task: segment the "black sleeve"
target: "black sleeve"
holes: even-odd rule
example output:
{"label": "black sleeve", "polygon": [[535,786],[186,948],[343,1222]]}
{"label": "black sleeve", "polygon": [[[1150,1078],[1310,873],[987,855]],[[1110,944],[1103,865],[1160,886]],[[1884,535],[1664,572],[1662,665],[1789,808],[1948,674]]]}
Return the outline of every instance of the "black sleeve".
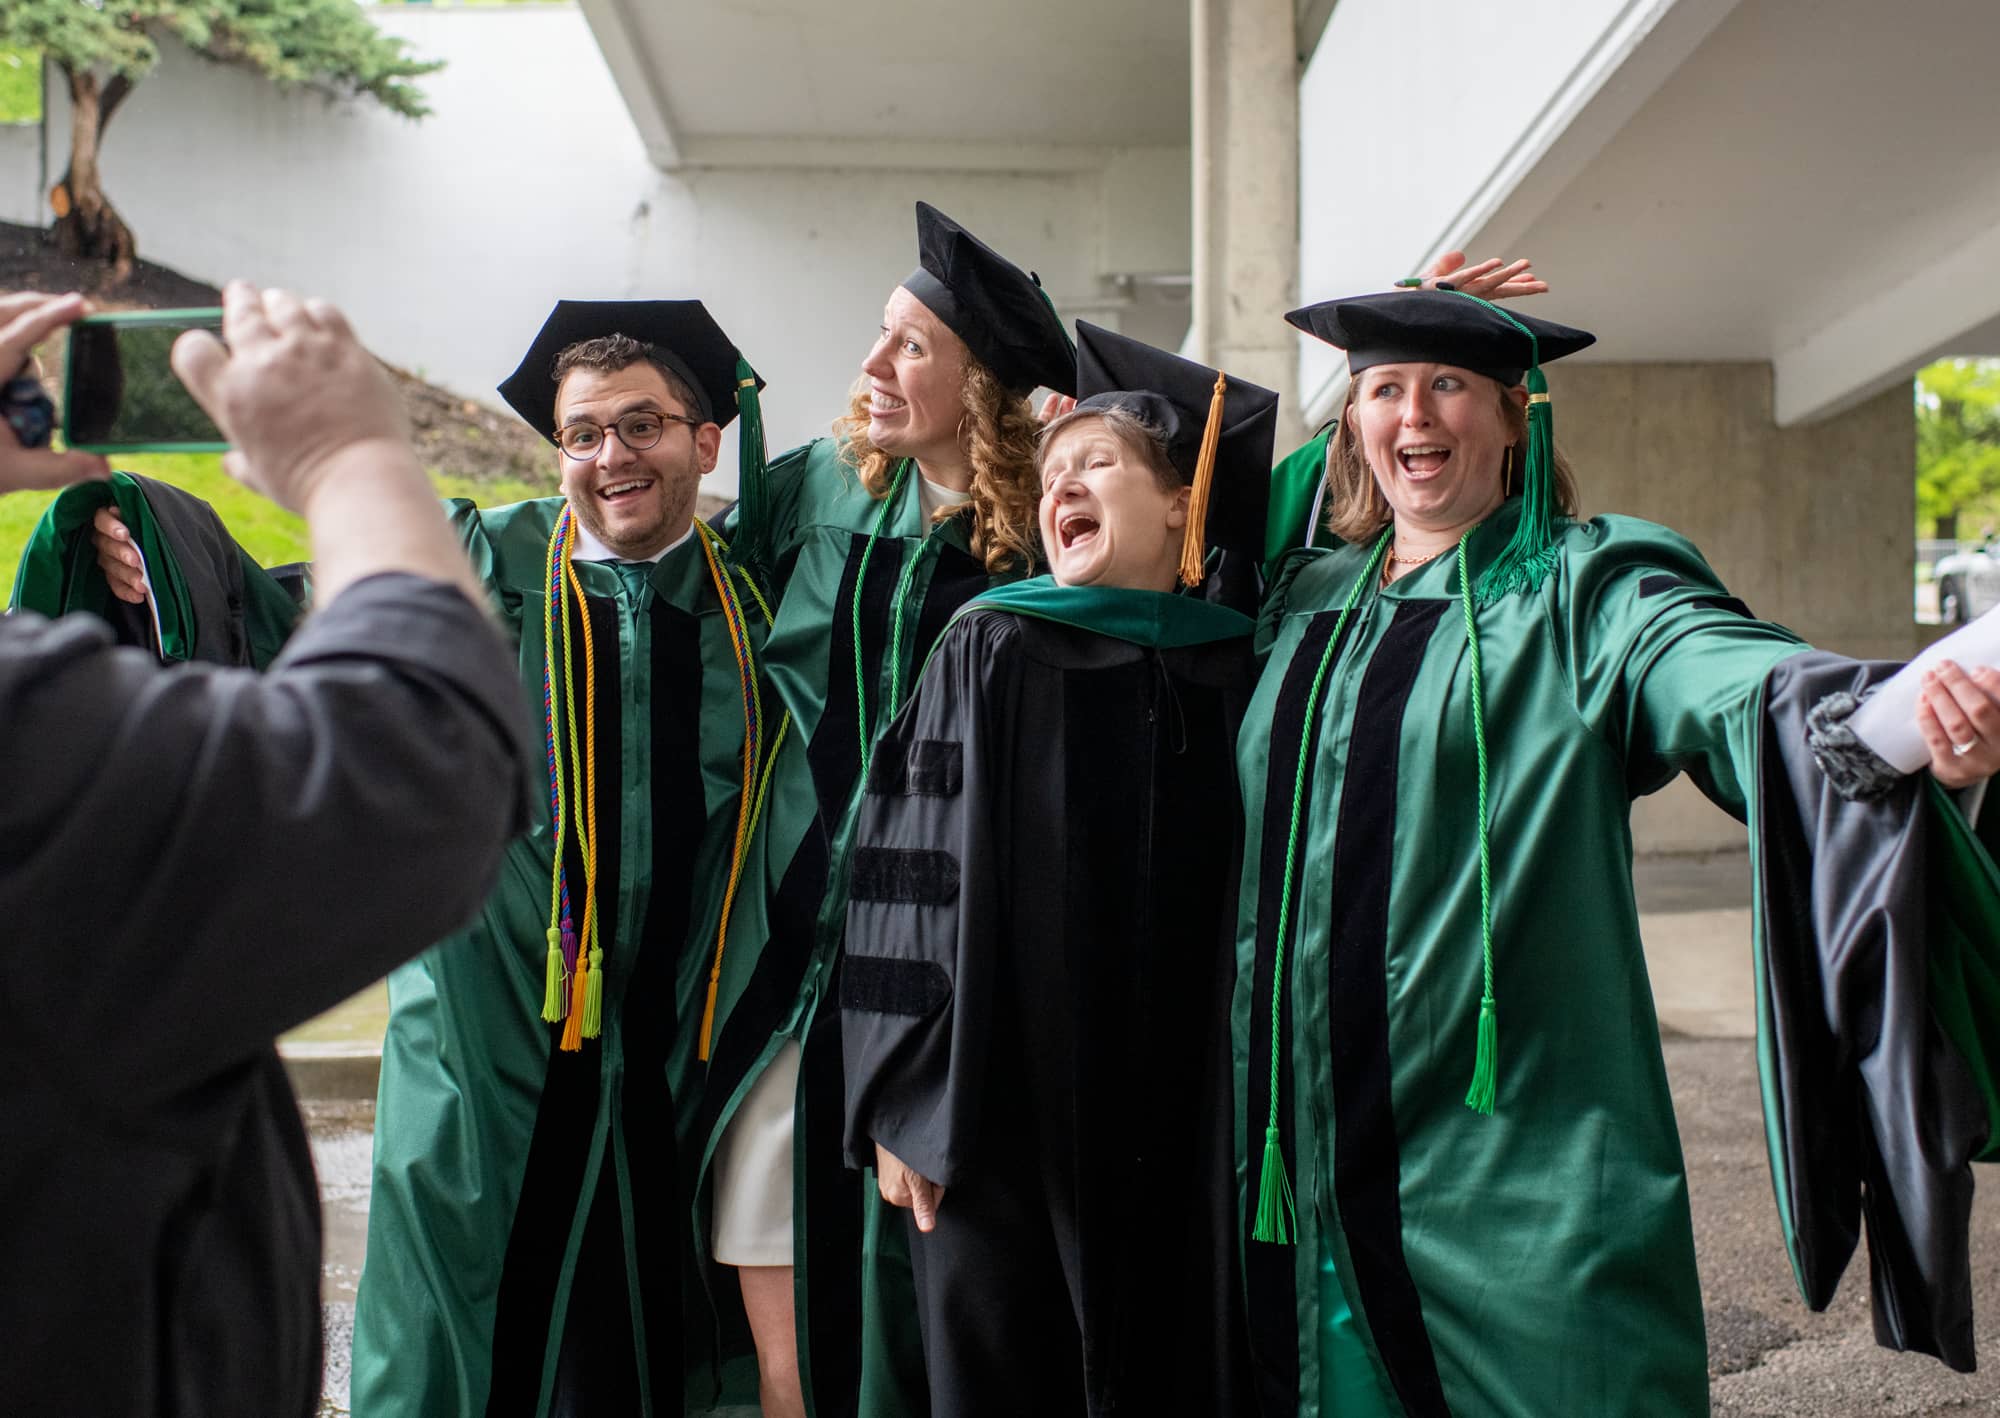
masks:
{"label": "black sleeve", "polygon": [[[1954,1007],[1994,1032],[1990,987],[1972,1000],[1939,967],[1975,943],[1990,957],[1993,922],[2000,917],[2000,878],[1968,830],[1962,833],[1973,870],[1951,873],[1941,813],[1957,813],[1924,774],[1909,775],[1876,799],[1852,802],[1835,791],[1808,749],[1810,707],[1833,692],[1857,695],[1898,668],[1809,651],[1777,663],[1767,682],[1752,827],[1758,889],[1759,1059],[1775,1192],[1800,1289],[1810,1308],[1824,1309],[1866,1229],[1876,1336],[1886,1347],[1930,1353],[1961,1372],[1975,1361],[1968,1223],[1974,1187],[1969,1163],[1989,1146],[1989,1111],[1978,1076],[1938,1022]],[[1976,982],[1993,979],[1989,958],[1971,973]]]}
{"label": "black sleeve", "polygon": [[846,1149],[855,1165],[872,1165],[877,1141],[925,1177],[948,1186],[959,1178],[976,1145],[996,986],[995,965],[1004,924],[1004,796],[1016,687],[1011,650],[1016,632],[1011,617],[978,612],[955,623],[939,643],[914,696],[874,747],[852,856],[847,944],[840,974],[847,1091]]}
{"label": "black sleeve", "polygon": [[119,1099],[158,1097],[198,1083],[268,1046],[274,1036],[337,1002],[469,918],[491,885],[503,845],[525,821],[529,750],[513,659],[496,628],[455,589],[406,575],[383,575],[358,584],[300,630],[268,674],[203,664],[163,668],[142,653],[110,647],[104,626],[85,616],[50,622],[23,615],[0,624],[0,1021],[79,1084]]}

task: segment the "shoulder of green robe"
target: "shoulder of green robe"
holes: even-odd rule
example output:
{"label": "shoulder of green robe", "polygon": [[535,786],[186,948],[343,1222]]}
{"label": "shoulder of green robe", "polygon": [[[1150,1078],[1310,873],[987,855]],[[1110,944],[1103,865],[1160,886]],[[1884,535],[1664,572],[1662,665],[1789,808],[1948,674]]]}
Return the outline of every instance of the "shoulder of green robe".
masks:
{"label": "shoulder of green robe", "polygon": [[540,592],[551,532],[565,504],[560,495],[484,508],[460,497],[446,501],[448,515],[479,577],[497,592]]}
{"label": "shoulder of green robe", "polygon": [[1307,546],[1314,540],[1309,522],[1325,476],[1328,447],[1334,424],[1329,422],[1304,444],[1279,461],[1272,470],[1267,512],[1265,559],[1268,568],[1291,551]]}
{"label": "shoulder of green robe", "polygon": [[1561,533],[1561,575],[1546,583],[1560,594],[1584,604],[1638,597],[1650,599],[1670,590],[1684,588],[1707,597],[1728,596],[1725,585],[1690,539],[1666,526],[1630,516],[1603,515],[1569,524]]}
{"label": "shoulder of green robe", "polygon": [[866,532],[872,527],[881,503],[868,492],[857,470],[842,457],[838,440],[829,436],[816,439],[780,455],[769,464],[776,535],[771,540],[780,558],[796,548],[811,531],[823,527]]}

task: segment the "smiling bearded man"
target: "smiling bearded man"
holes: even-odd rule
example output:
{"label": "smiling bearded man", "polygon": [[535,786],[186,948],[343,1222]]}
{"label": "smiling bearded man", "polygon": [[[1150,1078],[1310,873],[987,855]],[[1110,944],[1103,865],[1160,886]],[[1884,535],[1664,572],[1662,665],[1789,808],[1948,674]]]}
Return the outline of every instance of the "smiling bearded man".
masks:
{"label": "smiling bearded man", "polygon": [[[764,624],[746,578],[708,527],[691,520],[699,480],[715,466],[724,423],[755,408],[757,379],[698,301],[560,302],[501,395],[557,447],[563,496],[483,510],[458,502],[452,517],[519,648],[519,674],[543,727],[547,778],[532,828],[511,846],[499,886],[472,924],[391,976],[366,1262],[356,1312],[353,1407],[363,1414],[681,1414],[684,1390],[715,1393],[720,1359],[750,1352],[742,1312],[683,1314],[684,1299],[710,1293],[735,1308],[735,1287],[704,1284],[695,1272],[688,1181],[696,1162],[676,1142],[714,1076],[701,1057],[741,991],[737,977],[761,942],[763,886],[740,798],[747,765],[760,772],[776,738],[746,709]],[[761,436],[746,416],[744,457],[761,458]],[[728,960],[719,957],[723,916],[733,898]]]}

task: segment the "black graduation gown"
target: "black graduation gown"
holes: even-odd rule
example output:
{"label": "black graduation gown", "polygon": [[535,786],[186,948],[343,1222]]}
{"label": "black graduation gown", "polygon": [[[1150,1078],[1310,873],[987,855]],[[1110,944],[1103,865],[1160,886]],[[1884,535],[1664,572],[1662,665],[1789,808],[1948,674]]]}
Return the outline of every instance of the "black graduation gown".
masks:
{"label": "black graduation gown", "polygon": [[310,1415],[320,1390],[319,1219],[308,1143],[272,1039],[350,994],[475,910],[525,809],[531,753],[508,655],[488,619],[452,587],[383,575],[353,586],[293,637],[269,678],[204,664],[164,670],[143,652],[109,648],[110,631],[92,616],[0,618],[0,1090],[0,1188],[9,1199],[0,1234],[8,1269],[0,1299],[0,1412],[27,1415]]}
{"label": "black graduation gown", "polygon": [[1230,940],[1241,832],[1231,755],[1254,672],[1246,639],[1160,650],[1013,613],[973,608],[945,633],[911,701],[874,748],[857,839],[842,990],[850,1160],[869,1164],[876,1141],[946,1188],[935,1231],[912,1239],[934,1412],[940,1414],[1235,1412],[1241,1404],[1227,1014],[1233,967]]}

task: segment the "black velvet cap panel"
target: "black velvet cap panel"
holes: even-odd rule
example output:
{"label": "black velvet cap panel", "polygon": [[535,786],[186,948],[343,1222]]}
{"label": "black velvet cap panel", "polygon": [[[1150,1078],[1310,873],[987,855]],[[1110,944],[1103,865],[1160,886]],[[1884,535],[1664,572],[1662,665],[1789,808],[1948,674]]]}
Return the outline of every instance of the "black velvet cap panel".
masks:
{"label": "black velvet cap panel", "polygon": [[557,386],[552,374],[556,357],[571,344],[619,333],[650,347],[652,354],[674,371],[695,391],[703,407],[688,411],[724,427],[737,416],[737,348],[699,300],[591,301],[559,300],[514,372],[497,387],[503,399],[531,426],[553,444]]}
{"label": "black velvet cap panel", "polygon": [[[1078,321],[1078,409],[1120,407],[1164,431],[1169,461],[1185,482],[1192,482],[1218,371],[1088,322]],[[1264,540],[1278,393],[1228,376],[1213,481],[1209,497],[1206,530],[1210,546],[1261,553]]]}
{"label": "black velvet cap panel", "polygon": [[1519,383],[1538,355],[1542,365],[1589,347],[1597,337],[1588,331],[1529,316],[1513,314],[1535,337],[1533,343],[1503,316],[1473,298],[1447,291],[1399,290],[1323,302],[1288,312],[1286,319],[1291,325],[1347,352],[1351,375],[1380,364],[1427,363],[1447,364],[1480,373],[1510,387]]}
{"label": "black velvet cap panel", "polygon": [[1006,387],[1024,393],[1043,386],[1068,395],[1075,391],[1076,356],[1066,331],[1041,289],[1038,277],[1019,268],[928,203],[916,203],[919,267],[901,284],[938,317]]}

